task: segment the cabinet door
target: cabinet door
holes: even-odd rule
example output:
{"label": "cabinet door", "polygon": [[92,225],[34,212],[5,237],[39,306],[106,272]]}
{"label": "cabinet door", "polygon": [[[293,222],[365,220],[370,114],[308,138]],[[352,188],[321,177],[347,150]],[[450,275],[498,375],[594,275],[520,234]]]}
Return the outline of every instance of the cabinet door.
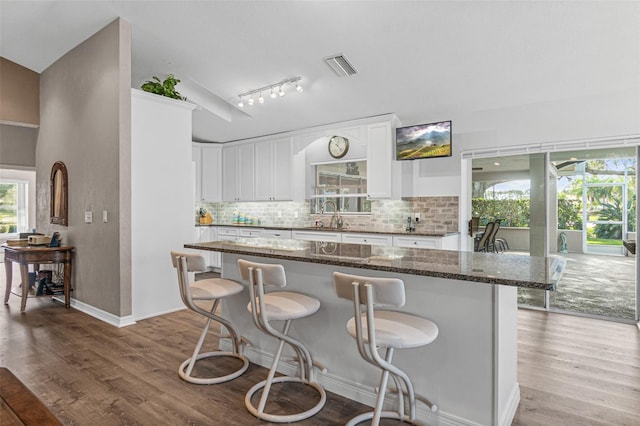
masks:
{"label": "cabinet door", "polygon": [[293,160],[292,143],[291,138],[273,140],[273,168],[273,174],[272,185],[273,187],[272,196],[274,200],[288,201],[293,199]]}
{"label": "cabinet door", "polygon": [[440,249],[442,244],[440,237],[407,237],[393,236],[393,245],[397,247],[415,248],[419,248]]}
{"label": "cabinet door", "polygon": [[297,240],[318,241],[332,242],[341,243],[341,237],[340,233],[327,232],[319,231],[321,232],[303,231],[292,231],[292,238]]}
{"label": "cabinet door", "polygon": [[239,197],[238,190],[238,149],[237,145],[232,147],[223,147],[222,152],[222,191],[223,201],[238,201]]}
{"label": "cabinet door", "polygon": [[238,199],[242,201],[254,201],[254,179],[255,175],[254,160],[254,144],[252,143],[243,145],[239,145],[238,148],[237,162],[238,166]]}
{"label": "cabinet door", "polygon": [[344,243],[359,244],[363,244],[385,246],[392,246],[392,235],[366,234],[342,233],[341,238],[342,238],[341,242]]}
{"label": "cabinet door", "polygon": [[215,146],[213,147],[202,147],[202,166],[201,201],[216,202],[222,200],[221,169],[222,157],[222,151],[220,147]]}
{"label": "cabinet door", "polygon": [[390,122],[368,125],[368,162],[367,166],[368,174],[367,181],[369,197],[373,199],[383,199],[392,197],[392,183],[393,141]]}
{"label": "cabinet door", "polygon": [[194,200],[197,202],[202,200],[202,191],[201,187],[202,177],[202,166],[201,149],[199,145],[192,144],[192,160],[194,164],[195,180],[195,189]]}
{"label": "cabinet door", "polygon": [[275,166],[273,152],[273,141],[261,141],[255,143],[255,199],[263,201],[273,199],[273,175]]}

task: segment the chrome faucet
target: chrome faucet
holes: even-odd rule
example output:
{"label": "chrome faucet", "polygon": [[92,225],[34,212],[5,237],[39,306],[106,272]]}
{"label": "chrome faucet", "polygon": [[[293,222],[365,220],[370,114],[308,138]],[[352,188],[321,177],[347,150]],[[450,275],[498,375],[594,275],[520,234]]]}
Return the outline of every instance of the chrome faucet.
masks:
{"label": "chrome faucet", "polygon": [[407,219],[407,224],[406,231],[409,232],[414,232],[415,230],[415,225],[411,216],[410,215]]}
{"label": "chrome faucet", "polygon": [[337,207],[336,203],[332,200],[325,200],[321,206],[321,214],[325,214],[325,208],[328,203],[332,204],[334,208],[334,213],[331,219],[330,223],[329,228],[334,228],[341,229],[343,226],[343,220]]}

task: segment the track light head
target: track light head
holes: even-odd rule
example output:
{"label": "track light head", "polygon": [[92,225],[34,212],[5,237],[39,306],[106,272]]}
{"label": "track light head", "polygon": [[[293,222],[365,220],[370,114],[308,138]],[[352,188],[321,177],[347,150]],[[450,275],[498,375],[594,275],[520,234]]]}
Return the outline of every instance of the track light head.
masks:
{"label": "track light head", "polygon": [[276,93],[273,90],[273,86],[271,89],[270,97],[273,99],[277,98],[276,97]]}
{"label": "track light head", "polygon": [[296,83],[296,89],[297,93],[299,93],[303,91],[303,90],[302,86],[298,83]]}
{"label": "track light head", "polygon": [[264,99],[261,92],[260,93],[260,94],[258,98],[258,102],[261,104],[265,103],[264,102]]}
{"label": "track light head", "polygon": [[253,105],[254,103],[254,99],[252,95],[250,99],[249,97],[248,103],[249,105]]}
{"label": "track light head", "polygon": [[286,94],[285,93],[283,89],[283,88],[282,84],[279,88],[279,93],[278,93],[280,97],[282,97]]}
{"label": "track light head", "polygon": [[242,108],[244,107],[244,103],[243,102],[242,97],[239,97],[238,107]]}

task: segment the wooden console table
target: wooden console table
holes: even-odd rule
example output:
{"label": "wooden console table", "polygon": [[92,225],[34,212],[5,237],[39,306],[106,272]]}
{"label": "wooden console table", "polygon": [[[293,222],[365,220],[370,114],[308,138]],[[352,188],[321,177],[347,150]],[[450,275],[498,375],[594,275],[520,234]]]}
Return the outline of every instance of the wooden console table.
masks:
{"label": "wooden console table", "polygon": [[48,247],[46,246],[29,246],[25,247],[11,246],[3,244],[6,276],[6,286],[4,303],[8,304],[9,297],[12,289],[12,262],[20,263],[21,278],[22,282],[21,291],[21,311],[22,313],[25,309],[29,288],[28,267],[29,263],[34,265],[60,263],[64,264],[64,287],[65,307],[70,309],[70,300],[73,246]]}

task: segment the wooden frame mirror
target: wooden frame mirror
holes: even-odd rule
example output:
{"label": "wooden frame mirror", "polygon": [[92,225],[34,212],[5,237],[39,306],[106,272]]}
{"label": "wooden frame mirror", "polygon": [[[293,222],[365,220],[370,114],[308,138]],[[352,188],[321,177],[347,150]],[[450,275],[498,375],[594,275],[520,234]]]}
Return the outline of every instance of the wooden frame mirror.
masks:
{"label": "wooden frame mirror", "polygon": [[50,223],[68,226],[68,177],[66,167],[64,163],[59,161],[54,163],[51,171],[50,182],[50,217],[51,215]]}

